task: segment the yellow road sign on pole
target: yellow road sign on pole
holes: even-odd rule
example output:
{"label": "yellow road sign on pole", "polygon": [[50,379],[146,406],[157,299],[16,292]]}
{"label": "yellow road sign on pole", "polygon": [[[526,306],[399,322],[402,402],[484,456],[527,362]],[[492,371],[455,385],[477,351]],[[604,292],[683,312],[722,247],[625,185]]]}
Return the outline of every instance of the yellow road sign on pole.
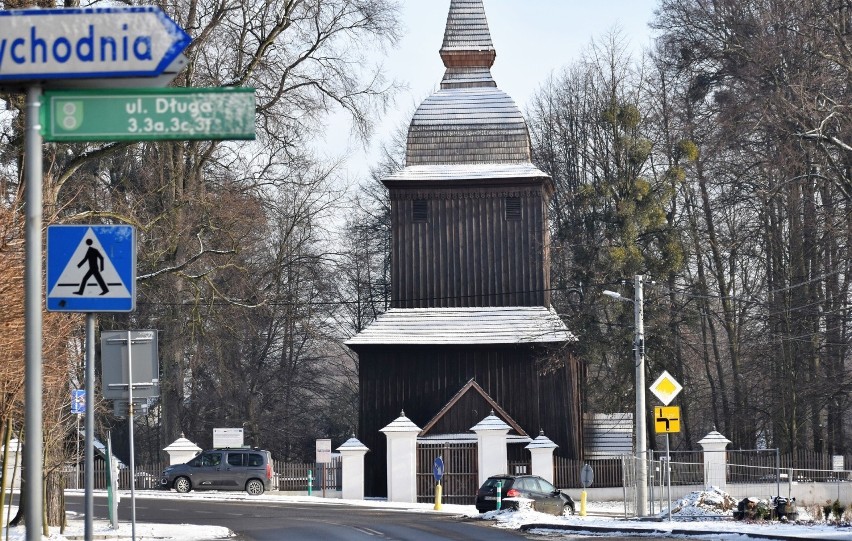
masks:
{"label": "yellow road sign on pole", "polygon": [[655,430],[656,433],[680,433],[680,410],[679,406],[655,406],[654,410]]}

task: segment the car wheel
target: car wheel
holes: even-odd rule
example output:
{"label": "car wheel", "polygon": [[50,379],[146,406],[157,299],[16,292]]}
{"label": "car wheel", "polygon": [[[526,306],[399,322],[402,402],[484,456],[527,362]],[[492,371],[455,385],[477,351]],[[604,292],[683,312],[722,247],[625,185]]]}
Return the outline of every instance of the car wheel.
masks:
{"label": "car wheel", "polygon": [[192,487],[191,483],[189,479],[185,477],[177,477],[174,482],[174,487],[177,492],[182,493],[189,493]]}
{"label": "car wheel", "polygon": [[256,479],[252,479],[247,482],[246,487],[246,492],[251,495],[255,496],[263,494],[264,490],[264,486],[262,482]]}
{"label": "car wheel", "polygon": [[566,504],[563,505],[562,512],[562,516],[569,516],[574,515],[575,511],[573,507],[566,503]]}

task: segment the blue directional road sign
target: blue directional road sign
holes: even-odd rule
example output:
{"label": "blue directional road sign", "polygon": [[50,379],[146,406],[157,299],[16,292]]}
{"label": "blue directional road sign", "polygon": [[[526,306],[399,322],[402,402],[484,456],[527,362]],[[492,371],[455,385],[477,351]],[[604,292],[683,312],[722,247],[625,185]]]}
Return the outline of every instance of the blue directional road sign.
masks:
{"label": "blue directional road sign", "polygon": [[178,58],[191,41],[190,37],[158,7],[150,6],[73,9],[35,9],[0,11],[0,81],[22,81],[52,79],[122,77],[154,77],[159,75]]}
{"label": "blue directional road sign", "polygon": [[438,455],[435,459],[433,463],[433,475],[437,483],[441,483],[440,482],[444,474],[444,463],[442,457]]}
{"label": "blue directional road sign", "polygon": [[53,225],[47,231],[46,284],[47,310],[65,312],[129,312],[135,309],[136,252],[134,227],[124,225]]}
{"label": "blue directional road sign", "polygon": [[85,390],[76,389],[72,391],[71,414],[84,414],[85,412],[86,401],[85,400]]}

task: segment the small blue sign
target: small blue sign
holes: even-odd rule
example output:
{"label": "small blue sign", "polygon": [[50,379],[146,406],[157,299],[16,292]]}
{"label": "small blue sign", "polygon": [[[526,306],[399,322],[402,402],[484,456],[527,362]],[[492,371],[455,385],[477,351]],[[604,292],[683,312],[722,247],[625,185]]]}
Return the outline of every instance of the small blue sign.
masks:
{"label": "small blue sign", "polygon": [[135,228],[125,225],[55,225],[47,228],[46,287],[47,310],[63,312],[129,312],[135,309],[136,254]]}
{"label": "small blue sign", "polygon": [[77,389],[72,391],[71,414],[84,414],[86,410],[86,405],[85,390],[81,390]]}
{"label": "small blue sign", "polygon": [[435,458],[433,465],[433,475],[436,482],[440,483],[441,479],[444,474],[444,463],[442,458],[443,457],[439,456]]}

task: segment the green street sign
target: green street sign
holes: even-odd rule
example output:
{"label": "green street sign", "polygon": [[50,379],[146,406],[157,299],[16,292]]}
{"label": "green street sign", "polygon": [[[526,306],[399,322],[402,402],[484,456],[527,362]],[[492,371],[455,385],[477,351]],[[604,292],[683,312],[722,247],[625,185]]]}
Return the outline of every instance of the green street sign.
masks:
{"label": "green street sign", "polygon": [[47,141],[112,141],[250,139],[255,139],[255,103],[254,88],[140,88],[136,89],[114,89],[45,91],[41,122],[43,138]]}

